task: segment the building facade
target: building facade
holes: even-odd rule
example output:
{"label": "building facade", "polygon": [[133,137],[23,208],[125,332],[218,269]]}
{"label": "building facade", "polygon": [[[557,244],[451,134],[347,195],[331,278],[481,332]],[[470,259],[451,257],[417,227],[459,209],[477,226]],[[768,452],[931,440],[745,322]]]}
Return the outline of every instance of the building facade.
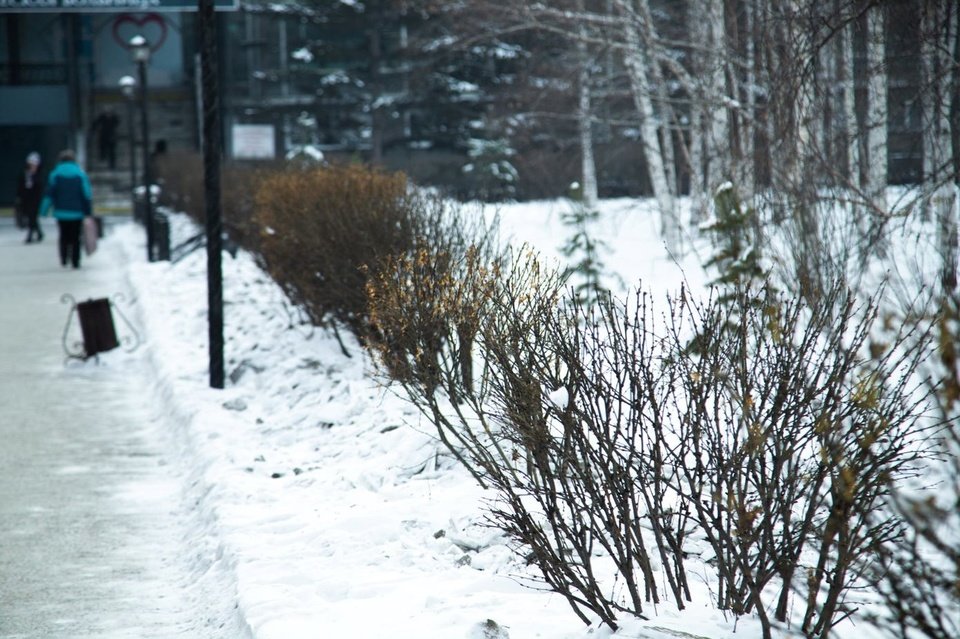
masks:
{"label": "building facade", "polygon": [[[143,35],[151,46],[151,57],[148,67],[150,139],[195,147],[199,138],[195,79],[196,49],[196,3],[183,0],[0,0],[0,176],[10,179],[0,179],[0,206],[9,206],[13,199],[13,178],[29,152],[40,151],[48,170],[60,149],[74,148],[83,164],[94,171],[110,169],[100,158],[91,125],[99,114],[111,111],[118,116],[115,171],[128,170],[131,150],[139,156],[138,140],[127,137],[138,111],[122,94],[118,81],[124,76],[137,76],[128,41],[135,35]],[[218,9],[237,8],[229,1],[217,0]]]}

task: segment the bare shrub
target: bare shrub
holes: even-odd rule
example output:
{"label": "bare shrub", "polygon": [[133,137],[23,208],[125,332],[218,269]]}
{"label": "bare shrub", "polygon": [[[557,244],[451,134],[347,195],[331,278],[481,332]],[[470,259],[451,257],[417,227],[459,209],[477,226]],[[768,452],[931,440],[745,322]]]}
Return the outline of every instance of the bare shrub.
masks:
{"label": "bare shrub", "polygon": [[[677,357],[680,384],[676,440],[687,443],[674,461],[682,478],[681,493],[713,549],[720,585],[717,596],[719,606],[739,614],[755,611],[769,637],[768,596],[773,595],[775,620],[788,622],[789,600],[794,592],[806,600],[801,629],[809,637],[827,637],[836,622],[854,611],[845,601],[881,548],[899,535],[897,519],[889,515],[885,499],[894,483],[908,477],[924,452],[920,437],[931,423],[923,417],[926,397],[913,375],[923,353],[905,333],[880,360],[871,360],[865,346],[876,316],[875,302],[859,308],[845,289],[835,284],[824,296],[825,303],[809,311],[799,295],[789,298],[767,294],[759,306],[750,291],[738,291],[734,304],[698,306],[689,301],[683,303],[701,341],[700,357]],[[689,330],[674,322],[672,332],[677,340]]]}
{"label": "bare shrub", "polygon": [[303,171],[275,172],[263,177],[256,194],[254,222],[260,230],[259,256],[265,267],[295,303],[303,307],[314,324],[335,328],[346,327],[361,336],[365,333],[367,312],[366,285],[369,271],[390,256],[408,254],[414,245],[415,229],[415,199],[408,188],[406,177],[400,173],[388,174],[352,165]]}
{"label": "bare shrub", "polygon": [[[424,271],[408,267],[379,291],[403,283],[445,302],[416,318],[453,345],[459,313],[475,318],[475,351],[481,375],[472,385],[464,384],[456,356],[437,341],[405,338],[402,381],[412,400],[435,424],[442,440],[482,484],[497,491],[489,506],[490,522],[507,533],[544,578],[586,622],[592,613],[613,628],[619,612],[642,615],[647,604],[670,599],[681,609],[691,598],[685,564],[691,534],[706,540],[711,549],[718,607],[739,615],[756,614],[768,637],[777,621],[789,622],[792,598],[806,603],[797,621],[808,636],[826,637],[836,622],[852,612],[846,599],[882,547],[900,535],[898,521],[884,506],[891,484],[908,475],[923,450],[917,440],[925,423],[920,415],[924,396],[909,385],[920,353],[903,338],[881,360],[868,360],[865,343],[876,315],[875,306],[857,307],[839,285],[827,292],[817,309],[809,310],[799,294],[791,297],[742,289],[721,300],[696,303],[683,294],[671,303],[664,328],[652,313],[647,296],[638,294],[630,303],[579,304],[558,275],[525,253],[496,269],[466,268],[469,278],[413,284]],[[693,335],[701,335],[696,353],[688,349]]]}
{"label": "bare shrub", "polygon": [[373,269],[367,283],[370,322],[368,342],[394,380],[416,384],[432,395],[440,385],[455,399],[470,392],[473,386],[473,346],[486,310],[487,300],[506,257],[498,243],[495,219],[488,224],[480,214],[465,216],[458,204],[441,198],[419,194],[414,199],[413,235],[410,249],[404,253],[389,256]]}
{"label": "bare shrub", "polygon": [[[505,452],[495,444],[490,424],[482,411],[488,391],[486,361],[474,361],[480,330],[492,319],[496,307],[494,299],[521,273],[529,274],[529,266],[536,261],[526,252],[515,258],[500,252],[481,235],[480,241],[467,245],[422,242],[410,253],[398,256],[385,263],[368,285],[372,324],[379,337],[370,341],[377,359],[393,379],[403,385],[412,401],[434,421],[441,439],[483,485],[489,485],[484,477],[510,461]],[[561,286],[557,277],[543,290],[556,292]],[[473,449],[477,437],[494,446],[485,453],[485,444]],[[481,433],[463,432],[465,424]],[[479,379],[475,378],[477,366],[481,368]]]}
{"label": "bare shrub", "polygon": [[[203,158],[198,152],[185,150],[172,150],[154,161],[154,177],[161,188],[160,203],[176,211],[185,213],[202,225],[206,219]],[[234,163],[224,165],[221,169],[221,211],[224,228],[233,240],[250,249],[255,249],[258,241],[257,233],[251,229],[254,195],[259,181],[266,171],[278,169],[276,164],[247,164]]]}
{"label": "bare shrub", "polygon": [[[599,326],[609,321],[569,315],[586,309],[580,306],[563,307],[564,281],[559,271],[544,268],[533,253],[523,250],[511,258],[494,252],[483,259],[473,248],[453,263],[445,250],[433,256],[423,247],[415,254],[398,260],[370,285],[372,313],[378,327],[391,326],[375,349],[380,361],[404,387],[414,403],[433,420],[441,440],[481,483],[498,491],[490,512],[491,522],[509,534],[537,567],[549,587],[564,595],[583,620],[591,611],[613,626],[617,611],[640,612],[645,601],[660,601],[653,566],[639,520],[649,504],[656,504],[659,515],[652,527],[663,541],[660,559],[671,568],[668,581],[679,596],[689,597],[678,553],[682,545],[683,523],[659,507],[666,483],[637,481],[639,466],[652,466],[633,447],[647,403],[633,400],[657,395],[635,383],[635,394],[611,396]],[[615,362],[622,379],[634,358],[652,358],[653,348],[635,349],[631,340],[645,340],[645,333],[620,330],[617,334],[621,348],[605,351],[629,354]],[[612,557],[630,590],[630,602],[622,603],[609,593],[598,575],[597,552],[602,566]],[[478,379],[463,375],[462,352],[471,346],[480,354]],[[560,406],[552,396],[563,391],[569,399]]]}
{"label": "bare shrub", "polygon": [[908,318],[910,322],[931,324],[936,335],[935,346],[937,356],[928,371],[937,406],[947,426],[934,438],[935,454],[926,466],[920,491],[901,486],[892,496],[892,506],[904,522],[903,536],[898,544],[880,548],[880,560],[870,575],[876,580],[884,606],[874,617],[879,626],[890,629],[900,638],[922,637],[928,639],[945,639],[960,636],[960,418],[960,372],[957,355],[960,344],[960,297],[948,286],[939,299],[939,312]]}
{"label": "bare shrub", "polygon": [[[662,601],[658,583],[664,578],[679,609],[690,598],[682,552],[687,516],[672,499],[660,433],[666,418],[658,399],[670,387],[669,372],[655,363],[666,353],[648,330],[648,298],[639,295],[635,304],[617,305],[607,298],[601,306],[583,306],[571,291],[562,300],[521,293],[517,294],[500,297],[499,319],[484,330],[484,355],[494,363],[490,377],[490,413],[513,458],[525,461],[516,470],[520,482],[501,476],[495,483],[500,495],[491,511],[492,520],[525,547],[533,549],[533,558],[547,583],[566,598],[582,618],[586,609],[614,628],[619,611],[642,616],[646,604]],[[626,594],[618,594],[612,583],[619,583]]]}
{"label": "bare shrub", "polygon": [[151,172],[153,177],[161,186],[160,203],[174,210],[186,213],[195,219],[202,221],[204,210],[203,171],[202,155],[194,151],[180,150],[170,150],[162,157],[152,162]]}

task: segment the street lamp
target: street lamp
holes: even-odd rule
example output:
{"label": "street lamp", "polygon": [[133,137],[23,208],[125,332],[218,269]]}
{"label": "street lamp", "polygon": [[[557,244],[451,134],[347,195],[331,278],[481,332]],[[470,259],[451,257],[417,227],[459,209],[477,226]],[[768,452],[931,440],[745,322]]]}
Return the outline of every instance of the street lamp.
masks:
{"label": "street lamp", "polygon": [[210,388],[224,389],[224,362],[222,268],[222,224],[220,206],[220,141],[219,88],[217,84],[217,35],[214,0],[198,0],[199,27],[201,46],[201,68],[203,124],[204,186],[207,248],[209,362]]}
{"label": "street lamp", "polygon": [[149,142],[147,108],[147,87],[146,66],[150,59],[151,49],[146,39],[141,35],[135,35],[130,39],[129,44],[133,59],[138,68],[140,91],[141,133],[144,194],[144,220],[146,228],[147,242],[147,258],[149,262],[154,261],[153,251],[154,245],[154,232],[149,154]]}
{"label": "street lamp", "polygon": [[136,218],[136,197],[135,193],[136,179],[135,141],[134,134],[134,99],[136,95],[136,80],[131,76],[127,75],[120,78],[119,83],[120,88],[123,95],[126,99],[127,109],[127,126],[129,142],[129,163],[132,215]]}

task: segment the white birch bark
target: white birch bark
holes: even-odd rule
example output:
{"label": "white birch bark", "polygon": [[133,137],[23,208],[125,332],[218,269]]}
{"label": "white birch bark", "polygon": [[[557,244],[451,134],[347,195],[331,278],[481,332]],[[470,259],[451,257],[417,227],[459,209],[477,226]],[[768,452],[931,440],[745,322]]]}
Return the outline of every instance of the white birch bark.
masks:
{"label": "white birch bark", "polygon": [[[658,138],[658,127],[649,84],[649,58],[642,47],[640,35],[630,7],[625,5],[623,0],[618,0],[617,5],[627,19],[624,28],[626,45],[624,55],[624,60],[633,99],[639,114],[642,143],[654,193],[661,215],[663,237],[669,249],[676,251],[679,247],[680,230],[676,210],[676,204],[666,179],[664,156]],[[640,4],[648,0],[638,0]]]}
{"label": "white birch bark", "polygon": [[[706,219],[709,205],[706,186],[705,153],[706,136],[704,131],[706,106],[701,92],[699,98],[693,91],[691,97],[689,133],[689,154],[690,174],[691,222],[694,226]],[[690,27],[690,38],[692,42],[704,42],[706,38],[706,30],[701,19],[699,3],[691,2],[687,4],[687,22]],[[703,56],[692,52],[692,75],[700,78],[704,67]]]}
{"label": "white birch bark", "polygon": [[704,182],[704,171],[703,146],[705,139],[703,131],[702,109],[692,107],[690,119],[690,133],[689,152],[690,174],[691,224],[696,226],[707,217],[708,206]]}
{"label": "white birch bark", "polygon": [[[659,113],[659,131],[662,152],[664,157],[664,168],[668,187],[673,195],[678,195],[676,175],[674,147],[670,127],[673,120],[673,109],[669,104],[667,86],[660,68],[660,64],[655,61],[652,56],[648,56],[650,80],[651,86],[655,87],[658,101]],[[646,0],[638,3],[637,11],[642,24],[647,25],[648,29],[652,30],[653,18]]]}
{"label": "white birch bark", "polygon": [[855,103],[855,87],[853,41],[853,32],[854,26],[853,22],[842,29],[839,35],[839,45],[841,49],[841,59],[842,107],[843,113],[840,139],[845,140],[847,167],[848,174],[847,178],[849,187],[856,192],[862,192],[861,171],[860,138]]}
{"label": "white birch bark", "polygon": [[728,148],[729,134],[728,100],[725,77],[726,47],[724,23],[723,0],[706,0],[706,42],[709,53],[707,60],[707,77],[708,85],[707,98],[708,104],[706,114],[709,134],[708,158],[708,190],[711,192],[722,183],[730,179],[728,162],[729,152]]}
{"label": "white birch bark", "polygon": [[676,160],[671,125],[673,121],[673,110],[668,101],[667,85],[662,76],[657,70],[658,66],[654,63],[651,69],[655,71],[654,83],[658,88],[658,98],[660,110],[660,132],[667,185],[674,197],[679,194],[679,188],[677,183]]}
{"label": "white birch bark", "polygon": [[887,103],[888,85],[885,52],[886,10],[882,4],[871,9],[867,14],[867,86],[867,151],[868,167],[867,194],[877,214],[883,214],[887,208],[885,197],[887,182],[887,150],[888,144],[887,121],[888,112]]}
{"label": "white birch bark", "polygon": [[756,191],[756,173],[754,164],[756,135],[755,130],[755,123],[757,119],[756,99],[757,69],[759,62],[757,58],[755,0],[745,4],[744,10],[746,47],[745,71],[743,84],[744,110],[745,117],[741,118],[741,147],[743,155],[742,167],[739,171],[741,185],[740,190],[743,196],[752,204]]}
{"label": "white birch bark", "polygon": [[827,46],[822,46],[819,51],[819,59],[815,82],[817,102],[815,110],[819,112],[813,119],[814,135],[818,148],[818,156],[826,162],[832,173],[834,165],[833,158],[834,149],[832,142],[835,132],[835,115],[837,76],[837,67],[836,52],[834,48]]}
{"label": "white birch bark", "polygon": [[[577,44],[579,69],[578,80],[578,122],[581,152],[581,169],[582,197],[584,205],[591,209],[595,209],[598,202],[598,190],[594,152],[592,124],[593,116],[591,97],[588,49],[586,38],[586,27],[582,24],[579,28],[580,39]],[[583,0],[579,0],[578,9],[582,12],[584,8]]]}
{"label": "white birch bark", "polygon": [[584,204],[591,209],[596,207],[598,202],[598,191],[592,129],[592,112],[590,90],[588,82],[588,72],[585,68],[581,68],[580,75],[578,124],[579,129],[581,152],[581,165],[582,195]]}
{"label": "white birch bark", "polygon": [[[806,186],[805,165],[808,157],[816,152],[815,146],[819,141],[817,118],[814,110],[816,82],[808,73],[800,73],[794,69],[793,83],[789,85],[795,92],[793,113],[788,125],[792,129],[794,145],[789,151],[786,173],[787,182],[791,188],[800,190]],[[790,49],[788,60],[805,60],[809,58],[811,48],[808,44],[814,35],[792,22],[787,26],[787,36]],[[801,9],[799,0],[792,0],[791,5],[793,14],[798,15]]]}

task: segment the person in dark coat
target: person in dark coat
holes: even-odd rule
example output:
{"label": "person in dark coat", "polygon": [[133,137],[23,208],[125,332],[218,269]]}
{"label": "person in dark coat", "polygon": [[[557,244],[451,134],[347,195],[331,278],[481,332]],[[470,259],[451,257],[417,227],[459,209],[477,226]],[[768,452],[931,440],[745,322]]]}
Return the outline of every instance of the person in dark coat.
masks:
{"label": "person in dark coat", "polygon": [[119,117],[111,110],[106,110],[98,115],[92,124],[91,128],[97,135],[99,158],[101,162],[106,162],[111,170],[115,169],[116,159],[117,129],[119,125]]}
{"label": "person in dark coat", "polygon": [[44,191],[44,183],[40,170],[41,157],[38,153],[32,152],[27,156],[25,167],[21,172],[17,183],[15,205],[18,217],[22,216],[28,231],[25,243],[33,243],[35,235],[38,242],[43,240],[43,233],[38,221],[38,214]]}
{"label": "person in dark coat", "polygon": [[60,259],[63,266],[67,266],[69,258],[74,268],[79,268],[80,264],[82,223],[84,217],[92,214],[92,190],[88,176],[77,164],[73,150],[63,150],[59,156],[59,164],[49,175],[44,197],[40,209],[40,215],[47,215],[51,209],[60,229],[59,244]]}

